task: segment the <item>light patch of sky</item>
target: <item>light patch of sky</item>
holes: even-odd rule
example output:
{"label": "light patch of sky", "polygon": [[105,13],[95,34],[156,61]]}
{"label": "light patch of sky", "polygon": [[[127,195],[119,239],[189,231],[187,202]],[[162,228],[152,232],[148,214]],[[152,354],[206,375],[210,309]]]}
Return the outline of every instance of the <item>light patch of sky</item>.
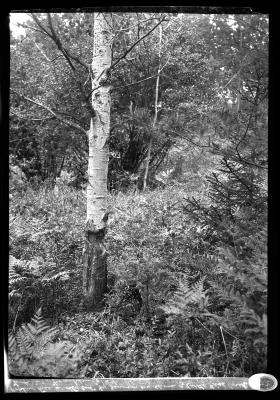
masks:
{"label": "light patch of sky", "polygon": [[10,13],[10,29],[13,35],[13,36],[18,37],[21,35],[25,35],[26,30],[25,28],[18,25],[19,24],[27,24],[25,23],[32,19],[25,13]]}
{"label": "light patch of sky", "polygon": [[229,15],[228,18],[227,22],[229,26],[230,25],[233,30],[236,30],[238,26],[237,21],[236,23],[235,17],[234,15]]}
{"label": "light patch of sky", "polygon": [[[229,26],[234,30],[236,30],[238,26],[237,22],[236,24],[235,16],[233,13],[232,15],[228,15],[227,21],[226,21]],[[210,23],[214,26],[216,26],[217,25],[215,21],[214,20],[214,16],[215,18],[216,14],[210,14]],[[219,28],[218,30],[220,30]]]}

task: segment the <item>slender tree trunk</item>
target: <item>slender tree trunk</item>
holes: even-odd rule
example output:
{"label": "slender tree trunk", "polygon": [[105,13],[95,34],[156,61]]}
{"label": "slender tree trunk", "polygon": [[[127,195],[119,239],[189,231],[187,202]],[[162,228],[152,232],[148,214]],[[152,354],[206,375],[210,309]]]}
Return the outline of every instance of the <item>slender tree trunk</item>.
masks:
{"label": "slender tree trunk", "polygon": [[99,304],[102,299],[107,288],[107,268],[106,251],[104,245],[104,238],[106,233],[107,211],[107,176],[109,155],[107,141],[110,129],[110,83],[107,74],[107,70],[111,64],[111,14],[94,13],[94,38],[92,68],[92,103],[95,115],[91,120],[88,136],[89,156],[88,165],[87,208],[87,217],[85,231],[85,244],[83,254],[83,291],[86,307],[91,308]]}
{"label": "slender tree trunk", "polygon": [[[238,81],[237,99],[236,102],[236,108],[237,114],[240,110],[240,102],[241,98],[242,82],[240,74],[241,76],[241,71],[239,72]],[[243,38],[242,29],[240,26],[240,38],[239,49],[240,53],[242,52],[243,44]],[[240,65],[240,70],[242,66],[243,65]],[[242,61],[241,62],[242,64]]]}
{"label": "slender tree trunk", "polygon": [[[160,70],[161,64],[161,54],[162,34],[162,25],[159,26],[160,31],[159,36],[159,62],[158,66],[156,83],[155,94],[155,111],[153,123],[152,128],[153,131],[155,127],[157,122],[158,112],[158,100],[159,82],[160,74],[161,68]],[[146,191],[148,173],[149,171],[149,167],[151,155],[152,143],[152,135],[151,135],[148,146],[148,150],[147,154],[145,171],[143,181],[143,191]]]}
{"label": "slender tree trunk", "polygon": [[66,150],[65,152],[62,159],[60,166],[57,173],[57,177],[60,177],[60,175],[62,171],[64,165],[66,154]]}
{"label": "slender tree trunk", "polygon": [[146,163],[144,176],[143,181],[143,191],[145,191],[146,190],[147,182],[148,173],[149,169],[149,165],[151,156],[152,140],[152,136],[149,141],[148,148],[147,156],[146,159]]}

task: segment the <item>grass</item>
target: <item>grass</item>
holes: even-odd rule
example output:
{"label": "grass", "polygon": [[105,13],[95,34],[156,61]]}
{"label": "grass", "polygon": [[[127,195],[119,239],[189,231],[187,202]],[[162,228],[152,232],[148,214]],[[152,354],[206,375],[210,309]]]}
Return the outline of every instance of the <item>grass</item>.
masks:
{"label": "grass", "polygon": [[[152,377],[183,376],[247,376],[265,370],[266,350],[265,310],[266,279],[263,271],[266,265],[265,251],[262,245],[266,236],[255,238],[253,231],[248,246],[252,249],[245,269],[243,259],[219,244],[213,250],[213,257],[209,257],[209,244],[198,223],[185,212],[185,198],[193,195],[207,203],[208,199],[203,184],[200,180],[196,188],[194,184],[192,192],[186,192],[183,184],[173,184],[166,188],[137,194],[128,192],[109,196],[109,206],[113,213],[106,239],[108,256],[109,289],[103,311],[88,314],[81,307],[82,294],[81,289],[82,271],[81,258],[86,207],[85,194],[64,184],[53,190],[42,187],[36,190],[26,186],[22,192],[11,190],[10,211],[10,254],[18,260],[10,276],[10,301],[9,326],[18,329],[22,323],[28,322],[41,304],[44,317],[52,325],[58,328],[57,341],[69,341],[76,346],[82,343],[82,357],[74,369],[66,369],[80,377]],[[129,296],[132,287],[135,294],[141,294],[142,308],[137,307],[137,296]]]}

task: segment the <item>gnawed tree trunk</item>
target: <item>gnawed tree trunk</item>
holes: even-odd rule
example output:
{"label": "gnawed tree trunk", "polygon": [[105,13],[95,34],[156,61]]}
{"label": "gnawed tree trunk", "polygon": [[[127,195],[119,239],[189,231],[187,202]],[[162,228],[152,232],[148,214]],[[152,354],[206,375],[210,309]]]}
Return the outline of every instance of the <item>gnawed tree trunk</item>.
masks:
{"label": "gnawed tree trunk", "polygon": [[94,38],[92,68],[92,104],[96,115],[91,120],[90,128],[88,132],[89,157],[88,166],[87,207],[87,217],[85,229],[85,243],[83,255],[83,291],[85,303],[89,309],[100,303],[107,288],[107,268],[106,251],[104,245],[104,238],[106,233],[107,213],[107,176],[109,155],[107,141],[109,135],[110,123],[110,83],[106,72],[111,65],[111,44],[112,36],[110,28],[111,24],[111,14],[94,13]]}

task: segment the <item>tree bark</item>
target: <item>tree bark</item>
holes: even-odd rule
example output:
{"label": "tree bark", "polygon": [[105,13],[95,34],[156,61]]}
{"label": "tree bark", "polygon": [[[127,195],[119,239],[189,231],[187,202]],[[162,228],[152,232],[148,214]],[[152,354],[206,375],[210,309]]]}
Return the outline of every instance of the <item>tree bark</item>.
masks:
{"label": "tree bark", "polygon": [[[158,66],[156,83],[155,92],[155,111],[153,123],[152,128],[152,130],[154,130],[157,122],[158,114],[158,100],[159,82],[160,74],[161,68],[160,70],[161,64],[161,54],[162,34],[162,25],[160,25],[159,30],[160,28],[159,37],[159,55],[158,53],[159,58],[159,62]],[[151,155],[152,143],[152,135],[151,135],[148,146],[148,150],[147,154],[145,171],[143,181],[143,191],[145,191],[146,190],[149,167]]]}
{"label": "tree bark", "polygon": [[[240,61],[240,70],[238,78],[237,94],[236,105],[236,110],[238,114],[240,110],[241,93],[242,87],[241,71],[242,67],[242,61]],[[243,45],[242,41],[243,41],[242,27],[240,25],[240,37],[239,50],[241,55],[242,53],[242,49]]]}
{"label": "tree bark", "polygon": [[83,254],[83,291],[86,308],[92,308],[101,302],[107,289],[107,263],[106,250],[104,244],[104,240],[106,232],[107,218],[107,176],[109,155],[107,141],[110,129],[110,80],[107,74],[108,69],[111,65],[111,43],[112,39],[111,26],[111,14],[94,13],[94,36],[92,70],[92,104],[95,114],[91,119],[88,135],[89,156],[88,163],[87,209],[87,217],[85,229],[85,242]]}

